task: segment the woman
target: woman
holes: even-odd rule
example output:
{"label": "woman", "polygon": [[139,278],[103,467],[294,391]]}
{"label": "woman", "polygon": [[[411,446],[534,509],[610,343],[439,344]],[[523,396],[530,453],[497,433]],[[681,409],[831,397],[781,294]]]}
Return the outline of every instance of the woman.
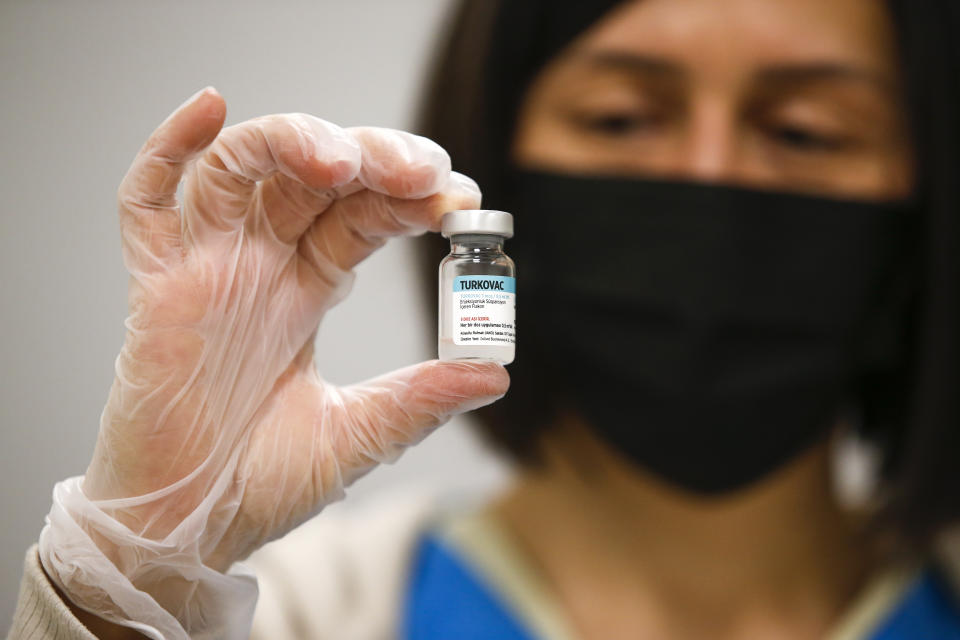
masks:
{"label": "woman", "polygon": [[[254,557],[263,590],[253,633],[264,637],[729,638],[960,638],[960,622],[942,536],[957,516],[957,204],[957,11],[933,2],[856,0],[646,0],[571,6],[532,2],[464,2],[427,108],[425,128],[485,190],[486,205],[516,210],[521,332],[511,394],[483,411],[485,430],[521,462],[520,478],[502,498],[478,510],[445,516],[416,505],[345,524],[320,518]],[[493,364],[429,363],[355,388],[333,389],[312,372],[312,330],[349,284],[349,269],[391,234],[434,229],[443,210],[479,206],[475,186],[450,171],[443,153],[423,140],[375,129],[344,130],[305,116],[271,117],[223,130],[223,100],[208,90],[180,109],[150,139],[121,187],[121,220],[132,281],[130,330],[87,477],[59,484],[38,557],[29,554],[17,628],[28,631],[24,600],[41,607],[43,623],[77,624],[53,593],[38,563],[90,628],[105,636],[107,619],[156,637],[245,635],[255,593],[248,576],[223,571],[339,495],[343,485],[457,411],[487,403],[506,392],[506,375]],[[858,511],[841,506],[832,487],[830,460],[835,441],[855,427],[880,449],[884,462],[874,500]],[[181,171],[187,170],[182,213],[172,199]]]}

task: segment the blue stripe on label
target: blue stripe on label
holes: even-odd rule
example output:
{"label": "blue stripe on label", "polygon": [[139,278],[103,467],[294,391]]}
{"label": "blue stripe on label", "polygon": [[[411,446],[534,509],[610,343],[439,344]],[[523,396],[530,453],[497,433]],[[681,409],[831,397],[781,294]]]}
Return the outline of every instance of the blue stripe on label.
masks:
{"label": "blue stripe on label", "polygon": [[489,292],[512,293],[516,292],[515,278],[506,276],[485,276],[472,275],[468,276],[459,276],[454,278],[453,283],[453,292]]}

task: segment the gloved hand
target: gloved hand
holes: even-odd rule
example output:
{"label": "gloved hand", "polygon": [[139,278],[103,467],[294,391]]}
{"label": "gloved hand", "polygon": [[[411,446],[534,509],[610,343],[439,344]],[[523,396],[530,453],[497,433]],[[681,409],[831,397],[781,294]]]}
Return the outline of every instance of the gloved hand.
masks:
{"label": "gloved hand", "polygon": [[[314,367],[314,338],[321,316],[349,292],[353,267],[391,236],[437,230],[443,211],[480,206],[480,192],[470,179],[450,171],[449,156],[432,141],[403,132],[376,128],[344,129],[306,114],[272,115],[222,129],[226,105],[214,89],[203,90],[183,105],[153,132],[118,189],[124,261],[130,276],[126,341],[116,362],[116,376],[103,414],[95,454],[85,476],[58,483],[40,546],[42,564],[50,577],[78,606],[157,638],[238,637],[247,635],[257,591],[254,579],[242,571],[224,572],[263,543],[288,531],[343,494],[343,487],[380,462],[388,462],[450,416],[488,403],[505,394],[509,378],[501,365],[429,361],[357,385],[340,388],[323,382]],[[185,173],[183,201],[178,205],[176,190]]]}

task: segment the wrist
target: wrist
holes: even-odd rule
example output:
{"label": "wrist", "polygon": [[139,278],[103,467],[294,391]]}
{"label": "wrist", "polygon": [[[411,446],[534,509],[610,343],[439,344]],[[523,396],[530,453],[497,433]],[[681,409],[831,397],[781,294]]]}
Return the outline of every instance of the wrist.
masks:
{"label": "wrist", "polygon": [[70,610],[74,617],[86,627],[93,635],[102,640],[114,640],[141,639],[146,637],[132,628],[119,625],[102,618],[79,607],[74,603],[67,596],[47,574],[44,568],[44,576],[57,595]]}

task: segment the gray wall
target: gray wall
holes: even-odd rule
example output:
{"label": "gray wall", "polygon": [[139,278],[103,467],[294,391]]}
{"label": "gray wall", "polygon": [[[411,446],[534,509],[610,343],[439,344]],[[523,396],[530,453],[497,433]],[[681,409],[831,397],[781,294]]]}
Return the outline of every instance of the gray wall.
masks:
{"label": "gray wall", "polygon": [[[116,186],[146,135],[176,106],[207,83],[216,86],[228,101],[228,124],[267,113],[303,110],[344,125],[371,124],[396,127],[408,126],[425,65],[449,0],[315,0],[311,2],[164,2],[136,0],[64,2],[6,0],[0,4],[0,156],[2,303],[0,350],[4,380],[0,397],[0,485],[3,497],[0,536],[0,630],[5,629],[13,609],[23,552],[38,536],[56,479],[83,473],[94,444],[100,412],[112,378],[113,359],[122,342],[126,282],[120,256],[115,207]],[[360,267],[354,295],[329,315],[320,332],[321,371],[333,382],[349,382],[432,356],[435,347],[424,333],[424,304],[414,277],[410,242],[392,243]],[[421,485],[480,494],[504,480],[506,469],[481,451],[461,420],[438,432],[395,465],[376,471],[359,483],[343,507],[370,499],[385,486]],[[380,310],[391,309],[389,326]]]}

